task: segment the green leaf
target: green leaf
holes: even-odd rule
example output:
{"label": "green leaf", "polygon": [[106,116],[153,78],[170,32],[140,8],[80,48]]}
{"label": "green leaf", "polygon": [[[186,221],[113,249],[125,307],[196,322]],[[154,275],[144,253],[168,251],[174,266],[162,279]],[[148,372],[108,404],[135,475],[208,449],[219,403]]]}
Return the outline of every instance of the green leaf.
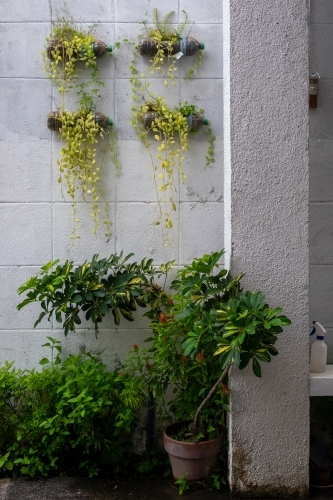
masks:
{"label": "green leaf", "polygon": [[248,352],[241,352],[240,356],[240,360],[239,369],[242,370],[247,366],[250,360],[250,353]]}
{"label": "green leaf", "polygon": [[112,308],[112,313],[114,317],[114,321],[116,325],[119,325],[120,323],[120,317],[119,313],[118,308],[114,308],[113,310]]}
{"label": "green leaf", "polygon": [[129,321],[134,321],[134,319],[132,315],[129,311],[125,309],[120,307],[119,309],[123,317]]}
{"label": "green leaf", "polygon": [[129,285],[136,284],[140,283],[142,280],[143,279],[139,276],[140,277],[135,277],[128,281],[128,283]]}
{"label": "green leaf", "polygon": [[265,346],[270,354],[274,356],[276,356],[278,354],[278,350],[274,347],[271,345],[265,345]]}
{"label": "green leaf", "polygon": [[236,349],[233,349],[233,359],[234,363],[238,366],[240,363],[240,350],[238,348],[234,348]]}
{"label": "green leaf", "polygon": [[[217,355],[221,355],[226,353],[230,351],[231,349],[231,345],[229,344],[227,345],[222,345],[216,349],[216,351],[214,353],[215,357]],[[219,343],[218,346],[220,345]]]}
{"label": "green leaf", "polygon": [[80,295],[76,295],[72,297],[71,300],[72,303],[78,303],[82,301],[82,296]]}
{"label": "green leaf", "polygon": [[254,356],[253,359],[253,364],[252,366],[254,374],[258,377],[261,377],[261,368],[260,364]]}
{"label": "green leaf", "polygon": [[256,357],[259,361],[266,362],[270,362],[271,360],[271,358],[267,351],[265,349],[262,349],[254,351],[254,353]]}
{"label": "green leaf", "polygon": [[50,363],[50,361],[46,358],[44,358],[40,360],[39,363],[40,365],[44,365]]}

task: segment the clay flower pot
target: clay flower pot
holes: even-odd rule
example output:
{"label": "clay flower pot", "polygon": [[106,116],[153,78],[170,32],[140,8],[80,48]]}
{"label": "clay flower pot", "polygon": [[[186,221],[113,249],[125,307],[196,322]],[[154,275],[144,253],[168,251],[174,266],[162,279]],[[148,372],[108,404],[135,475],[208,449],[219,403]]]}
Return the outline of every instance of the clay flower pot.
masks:
{"label": "clay flower pot", "polygon": [[181,476],[186,473],[186,480],[189,482],[196,482],[204,479],[209,476],[217,461],[219,456],[222,438],[223,436],[221,435],[214,439],[197,443],[191,443],[182,441],[178,441],[168,436],[179,426],[179,422],[169,426],[165,429],[163,434],[164,440],[164,447],[169,455],[174,479],[176,480]]}

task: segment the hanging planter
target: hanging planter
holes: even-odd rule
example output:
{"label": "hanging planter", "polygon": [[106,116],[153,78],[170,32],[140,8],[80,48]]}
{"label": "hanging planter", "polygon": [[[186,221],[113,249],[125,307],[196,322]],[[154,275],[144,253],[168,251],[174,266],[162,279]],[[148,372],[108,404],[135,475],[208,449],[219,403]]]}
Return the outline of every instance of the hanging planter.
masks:
{"label": "hanging planter", "polygon": [[[75,49],[76,44],[74,44],[74,48],[70,46],[71,45],[68,41],[66,42],[57,38],[50,39],[46,49],[46,52],[49,59],[53,60],[57,59],[59,54],[60,54],[63,59],[67,56],[66,49],[68,50],[70,54],[77,58],[77,60],[85,60],[89,55],[91,50],[97,60],[98,59],[109,53],[109,54],[113,52],[113,48],[110,44],[109,46],[99,39],[95,39],[91,42],[89,36],[89,40],[84,40],[82,46],[77,49]],[[88,51],[87,48],[87,42],[88,44]]]}
{"label": "hanging planter", "polygon": [[[98,67],[97,60],[107,54],[112,54],[112,47],[95,37],[91,31],[85,29],[80,25],[73,22],[69,13],[65,10],[65,16],[57,19],[53,24],[51,33],[46,39],[45,49],[42,53],[45,73],[57,87],[60,94],[64,94],[74,87],[82,105],[82,99],[86,101],[85,105],[92,108],[95,95],[100,87],[104,86]],[[90,75],[85,82],[78,81],[79,72],[81,68],[76,62],[81,61],[88,70],[90,70]]]}
{"label": "hanging planter", "polygon": [[[203,125],[209,126],[210,122],[198,113],[194,112],[184,116],[190,132],[198,131]],[[167,119],[162,115],[162,116],[156,111],[149,110],[143,115],[143,119],[142,117],[144,127],[148,130],[152,129],[156,123],[161,123],[159,122]]]}
{"label": "hanging planter", "polygon": [[191,56],[197,54],[199,50],[204,50],[205,47],[203,43],[199,43],[195,38],[191,37],[182,37],[175,41],[170,40],[168,41],[158,39],[161,37],[145,37],[140,41],[139,48],[140,55],[155,56],[158,52],[162,50],[165,55],[179,55],[178,58],[184,55],[187,56]]}
{"label": "hanging planter", "polygon": [[[202,61],[205,45],[192,37],[184,37],[183,33],[189,22],[186,12],[182,11],[185,15],[185,20],[175,28],[168,26],[175,11],[170,12],[160,21],[158,17],[157,9],[153,9],[153,27],[151,28],[145,25],[146,36],[140,35],[138,43],[135,46],[130,68],[132,73],[131,80],[133,87],[133,92],[134,100],[140,85],[137,79],[138,73],[136,65],[137,55],[148,56],[152,57],[148,70],[148,74],[155,74],[156,71],[167,79],[163,82],[167,86],[169,83],[174,84],[174,74],[177,69],[176,64],[178,59],[183,56],[196,56],[193,65],[187,72],[185,79],[190,79],[194,76],[195,71]],[[146,74],[141,74],[141,78],[147,79]]]}
{"label": "hanging planter", "polygon": [[[63,122],[62,116],[63,112],[59,111],[53,111],[48,114],[47,121],[47,127],[52,131],[58,131],[61,129]],[[94,112],[93,115],[94,121],[100,128],[105,129],[110,126],[113,126],[113,122],[110,118],[99,112]],[[76,117],[81,117],[80,114]]]}

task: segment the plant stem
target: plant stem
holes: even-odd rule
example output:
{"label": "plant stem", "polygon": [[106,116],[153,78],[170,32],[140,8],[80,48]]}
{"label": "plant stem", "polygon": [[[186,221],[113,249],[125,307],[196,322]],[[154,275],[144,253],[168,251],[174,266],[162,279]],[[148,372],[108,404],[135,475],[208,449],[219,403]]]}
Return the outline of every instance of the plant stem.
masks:
{"label": "plant stem", "polygon": [[231,363],[229,363],[224,370],[221,375],[208,394],[204,399],[197,410],[194,419],[193,424],[194,430],[196,427],[198,418],[202,410],[205,405],[211,398],[215,392],[220,383],[222,382],[227,375],[231,366]]}

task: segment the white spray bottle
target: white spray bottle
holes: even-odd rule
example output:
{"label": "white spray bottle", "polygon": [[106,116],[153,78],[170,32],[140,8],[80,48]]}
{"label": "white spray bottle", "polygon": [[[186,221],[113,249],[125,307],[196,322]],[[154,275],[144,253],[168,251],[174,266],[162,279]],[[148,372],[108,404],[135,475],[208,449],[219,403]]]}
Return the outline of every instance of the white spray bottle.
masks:
{"label": "white spray bottle", "polygon": [[324,334],[327,333],[323,326],[319,323],[317,321],[313,321],[314,326],[310,336],[316,332],[316,326],[321,330],[321,334],[317,334],[316,340],[313,343],[311,348],[310,365],[310,372],[321,373],[326,372],[327,352],[327,346],[324,341]]}

